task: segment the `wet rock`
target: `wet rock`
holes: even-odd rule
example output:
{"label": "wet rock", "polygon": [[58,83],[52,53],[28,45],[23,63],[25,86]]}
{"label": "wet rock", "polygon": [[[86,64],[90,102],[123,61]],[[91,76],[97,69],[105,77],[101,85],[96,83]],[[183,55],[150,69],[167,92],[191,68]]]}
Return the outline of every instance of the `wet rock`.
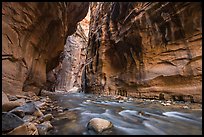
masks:
{"label": "wet rock", "polygon": [[40,117],[44,115],[39,108],[36,108],[36,111],[32,114],[35,116]]}
{"label": "wet rock", "polygon": [[32,99],[33,100],[38,101],[36,100],[40,100],[41,99],[37,96],[33,96]]}
{"label": "wet rock", "polygon": [[14,114],[7,112],[2,112],[2,132],[11,130],[25,123],[24,122],[20,117],[19,117]]}
{"label": "wet rock", "polygon": [[62,113],[64,111],[62,109],[58,109],[57,112]]}
{"label": "wet rock", "polygon": [[169,100],[165,102],[170,103],[172,102]]}
{"label": "wet rock", "polygon": [[184,109],[189,109],[189,107],[187,106],[183,106]]}
{"label": "wet rock", "polygon": [[31,115],[25,115],[23,118],[24,122],[30,122],[36,119],[36,117]]}
{"label": "wet rock", "polygon": [[91,100],[86,100],[86,102],[91,102]]}
{"label": "wet rock", "polygon": [[54,118],[52,114],[48,114],[44,115],[43,117],[41,117],[39,121],[42,122],[49,121]]}
{"label": "wet rock", "polygon": [[120,100],[124,99],[124,97],[119,95],[117,96],[115,96],[114,99]]}
{"label": "wet rock", "polygon": [[164,106],[166,106],[166,103],[162,102],[161,104]]}
{"label": "wet rock", "polygon": [[20,117],[21,118],[23,118],[25,116],[25,112],[24,111],[19,109],[20,110],[16,109],[18,110],[13,110],[15,111],[11,110],[10,113],[12,113]]}
{"label": "wet rock", "polygon": [[138,115],[142,116],[146,114],[144,113],[146,112],[140,111],[139,110]]}
{"label": "wet rock", "polygon": [[67,118],[70,120],[74,120],[77,119],[77,111],[68,111],[65,113],[65,117],[67,114]]}
{"label": "wet rock", "polygon": [[39,119],[35,119],[33,122],[38,124],[42,123],[42,121],[41,123]]}
{"label": "wet rock", "polygon": [[101,118],[94,118],[90,120],[87,126],[89,128],[87,129],[92,129],[97,132],[99,133],[103,132],[103,131],[111,128],[112,126],[113,128],[113,124],[109,121]]}
{"label": "wet rock", "polygon": [[70,109],[68,108],[64,108],[63,111],[68,111]]}
{"label": "wet rock", "polygon": [[124,102],[124,100],[120,100],[117,102],[122,103]]}
{"label": "wet rock", "polygon": [[46,135],[48,130],[52,129],[53,127],[50,122],[51,121],[45,121],[47,122],[43,122],[43,123],[36,126],[38,130],[40,136],[41,135]]}
{"label": "wet rock", "polygon": [[48,100],[45,98],[40,99],[41,102],[46,102]]}
{"label": "wet rock", "polygon": [[31,102],[27,103],[24,105],[16,108],[10,111],[13,113],[16,113],[21,112],[22,114],[22,112],[26,114],[24,115],[30,115],[34,114],[36,116],[42,116],[43,115],[41,111],[35,106],[34,102]]}
{"label": "wet rock", "polygon": [[54,110],[51,108],[46,108],[46,111],[50,112]]}
{"label": "wet rock", "polygon": [[44,115],[44,113],[46,110],[45,106],[44,108],[40,108],[41,111]]}
{"label": "wet rock", "polygon": [[127,99],[130,101],[131,101],[135,100],[132,98]]}
{"label": "wet rock", "polygon": [[37,101],[35,102],[34,102],[37,107],[40,108],[41,108],[45,105],[47,104],[45,102]]}
{"label": "wet rock", "polygon": [[28,99],[26,99],[26,103],[29,103],[33,101],[34,100]]}
{"label": "wet rock", "polygon": [[35,104],[32,102],[28,103],[26,103],[26,104],[20,107],[18,107],[12,110],[12,112],[17,111],[18,111],[22,110],[25,114],[32,115],[36,110]]}
{"label": "wet rock", "polygon": [[28,123],[24,123],[24,124],[17,127],[8,133],[7,135],[38,135],[38,131],[36,127],[33,123],[27,122]]}

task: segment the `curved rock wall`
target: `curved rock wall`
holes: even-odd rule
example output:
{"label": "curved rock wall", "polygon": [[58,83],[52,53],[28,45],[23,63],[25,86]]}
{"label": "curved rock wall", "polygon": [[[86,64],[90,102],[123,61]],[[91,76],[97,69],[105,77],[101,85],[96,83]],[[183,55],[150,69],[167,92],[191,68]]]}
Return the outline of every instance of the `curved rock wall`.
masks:
{"label": "curved rock wall", "polygon": [[72,34],[76,31],[77,23],[83,19],[86,15],[88,11],[89,3],[87,2],[46,2],[3,2],[2,7],[2,64],[2,91],[6,93],[15,93],[23,91],[31,91],[37,93],[39,92],[46,82],[46,74],[58,65],[59,55],[63,51],[64,45],[66,41],[67,36]]}
{"label": "curved rock wall", "polygon": [[102,94],[117,94],[144,98],[167,99],[181,100],[195,102],[202,102],[202,45],[202,5],[198,2],[193,3],[189,2],[107,2],[103,3],[98,2],[96,3],[91,3],[91,14],[89,40],[87,58],[90,62],[86,67],[86,92]]}
{"label": "curved rock wall", "polygon": [[63,59],[61,68],[58,72],[56,87],[57,91],[58,90],[68,91],[74,87],[82,88],[81,87],[82,82],[81,77],[82,79],[82,73],[84,68],[86,56],[86,50],[88,38],[89,24],[89,18],[90,14],[88,13],[86,17],[80,22],[78,24],[76,32],[73,35],[69,36],[68,36],[66,44],[65,43],[63,54],[64,52],[64,59]]}

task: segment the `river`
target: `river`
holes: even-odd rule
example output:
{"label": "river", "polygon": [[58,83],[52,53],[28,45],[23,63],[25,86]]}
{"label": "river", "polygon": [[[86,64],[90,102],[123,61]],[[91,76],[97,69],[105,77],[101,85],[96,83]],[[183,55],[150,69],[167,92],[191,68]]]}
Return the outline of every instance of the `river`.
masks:
{"label": "river", "polygon": [[176,108],[172,106],[162,106],[161,101],[157,100],[138,100],[133,99],[121,100],[119,101],[107,96],[101,96],[89,94],[77,93],[73,93],[71,94],[57,94],[49,97],[52,99],[54,104],[59,106],[63,111],[58,111],[52,112],[55,118],[51,122],[55,129],[50,130],[47,134],[54,135],[93,135],[98,134],[93,131],[87,129],[87,125],[90,119],[97,117],[99,118],[103,118],[112,122],[114,127],[100,134],[107,135],[202,135],[202,109],[190,109]]}

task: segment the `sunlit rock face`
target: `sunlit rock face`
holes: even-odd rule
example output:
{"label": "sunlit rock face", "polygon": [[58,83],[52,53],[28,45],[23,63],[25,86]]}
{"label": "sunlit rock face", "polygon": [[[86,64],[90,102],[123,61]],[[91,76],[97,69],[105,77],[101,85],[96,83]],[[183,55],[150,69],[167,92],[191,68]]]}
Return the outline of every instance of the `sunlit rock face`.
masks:
{"label": "sunlit rock face", "polygon": [[117,94],[145,98],[166,99],[170,99],[197,102],[202,102],[202,84],[201,86],[202,78],[202,7],[201,3],[179,2],[107,2],[103,3],[98,2],[96,3],[91,3],[91,12],[90,25],[89,42],[87,50],[87,59],[90,63],[86,65],[86,78],[84,79],[86,92],[104,94]]}
{"label": "sunlit rock face", "polygon": [[42,87],[45,86],[46,80],[46,74],[58,65],[58,62],[60,54],[63,50],[66,40],[67,36],[72,34],[76,31],[77,23],[83,19],[86,15],[88,11],[89,3],[85,2],[70,2],[72,3],[64,2],[3,2],[2,7],[2,75],[2,90],[6,93],[18,93],[24,91],[30,91],[35,92],[37,95]]}
{"label": "sunlit rock face", "polygon": [[86,50],[88,39],[90,11],[87,14],[87,15],[82,21],[78,23],[76,31],[73,35],[67,37],[66,43],[64,47],[63,56],[60,66],[60,69],[58,69],[59,67],[54,68],[57,72],[56,83],[55,81],[56,86],[55,89],[57,90],[64,91],[68,91],[68,92],[74,87],[80,88],[78,89],[81,90],[82,75],[84,68],[86,56]]}

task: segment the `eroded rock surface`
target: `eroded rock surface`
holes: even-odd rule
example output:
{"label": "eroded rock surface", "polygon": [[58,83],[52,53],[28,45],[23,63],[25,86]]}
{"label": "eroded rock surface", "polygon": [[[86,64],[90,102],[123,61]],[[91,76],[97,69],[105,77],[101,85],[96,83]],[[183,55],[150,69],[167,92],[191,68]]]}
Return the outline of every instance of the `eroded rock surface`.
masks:
{"label": "eroded rock surface", "polygon": [[59,54],[63,51],[64,46],[67,36],[72,34],[76,31],[77,23],[83,19],[86,15],[88,11],[89,3],[87,2],[56,2],[52,3],[46,2],[3,2],[2,7],[2,74],[2,90],[6,93],[18,93],[24,91],[28,91],[35,92],[37,95],[46,83],[46,74],[58,65]]}
{"label": "eroded rock surface", "polygon": [[168,99],[189,101],[194,102],[202,102],[201,92],[202,90],[202,27],[202,12],[201,14],[202,8],[201,3],[197,2],[193,3],[189,2],[128,2],[122,3],[118,2],[106,3],[91,3],[91,14],[90,23],[89,44],[87,50],[87,60],[91,61],[86,67],[86,75],[85,82],[86,92],[102,94],[129,96],[143,98]]}
{"label": "eroded rock surface", "polygon": [[89,21],[90,19],[90,10],[87,15],[82,21],[78,23],[77,29],[75,33],[67,38],[66,43],[64,47],[63,56],[61,63],[55,70],[57,72],[56,87],[57,90],[61,90],[69,92],[71,92],[70,89],[71,91],[73,87],[80,88],[81,88],[82,82],[83,73],[84,67],[86,63],[85,61],[86,57],[86,48],[88,44]]}

